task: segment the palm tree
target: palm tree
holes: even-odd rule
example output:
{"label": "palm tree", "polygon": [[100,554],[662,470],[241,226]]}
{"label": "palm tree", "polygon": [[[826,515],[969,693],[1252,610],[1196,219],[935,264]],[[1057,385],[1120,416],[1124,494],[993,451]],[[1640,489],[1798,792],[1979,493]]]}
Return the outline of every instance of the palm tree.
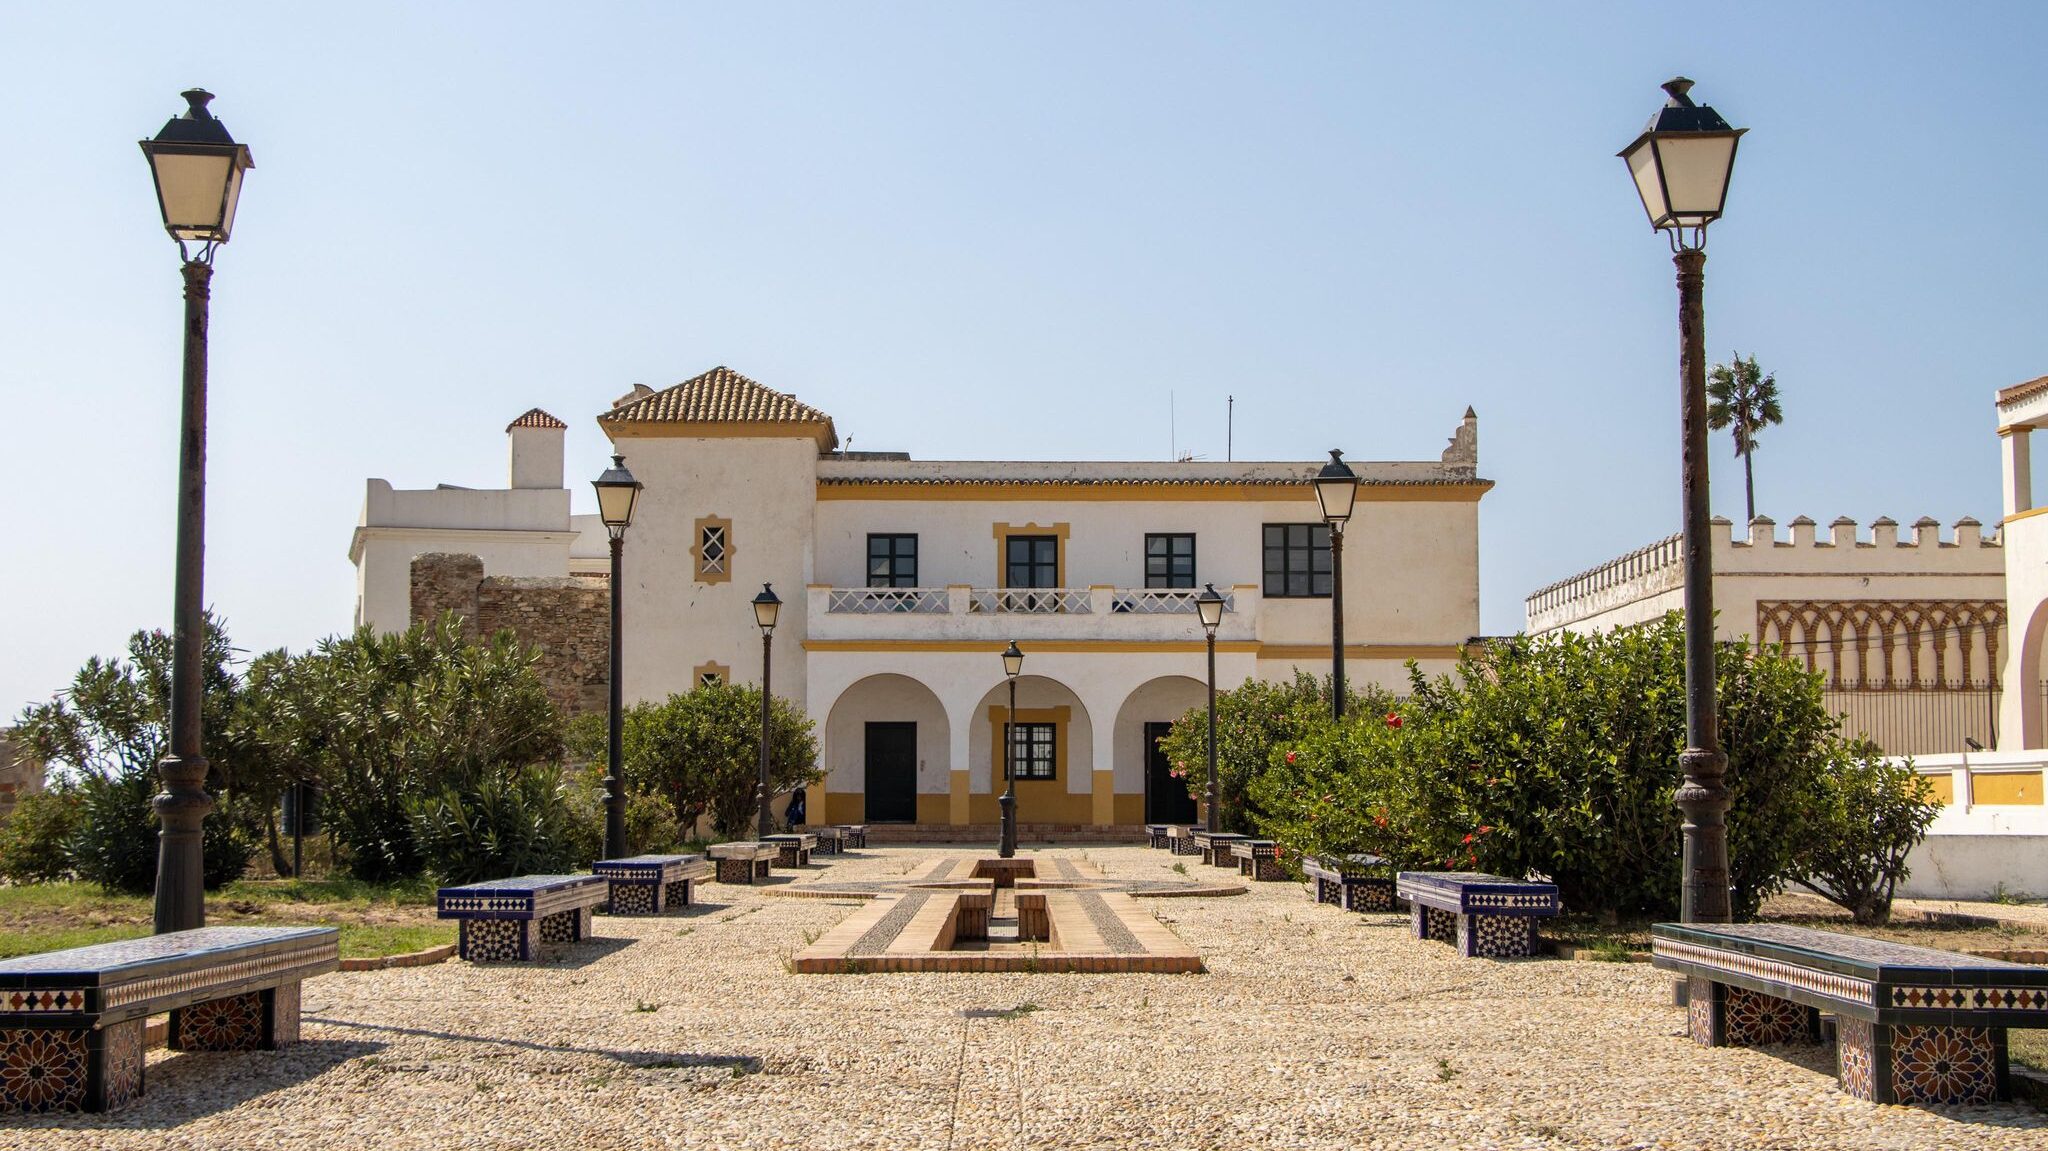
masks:
{"label": "palm tree", "polygon": [[1731,363],[1714,365],[1706,388],[1710,399],[1707,415],[1710,429],[1717,430],[1732,427],[1736,453],[1744,462],[1747,523],[1756,517],[1752,463],[1757,435],[1762,428],[1781,424],[1783,417],[1774,375],[1763,375],[1753,355],[1746,360],[1736,352]]}

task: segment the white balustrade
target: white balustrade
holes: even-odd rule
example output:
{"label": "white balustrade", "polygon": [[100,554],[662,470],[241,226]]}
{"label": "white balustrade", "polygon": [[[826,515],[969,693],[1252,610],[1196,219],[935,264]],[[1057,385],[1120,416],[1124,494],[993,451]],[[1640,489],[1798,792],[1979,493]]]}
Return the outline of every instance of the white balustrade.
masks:
{"label": "white balustrade", "polygon": [[948,591],[944,588],[829,588],[826,609],[829,613],[871,614],[899,613],[930,614],[947,614],[950,608]]}

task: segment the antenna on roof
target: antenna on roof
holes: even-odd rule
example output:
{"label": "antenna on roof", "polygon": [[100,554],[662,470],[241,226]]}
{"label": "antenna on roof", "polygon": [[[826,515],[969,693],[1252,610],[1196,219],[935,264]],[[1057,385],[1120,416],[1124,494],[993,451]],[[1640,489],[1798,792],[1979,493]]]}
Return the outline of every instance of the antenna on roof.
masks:
{"label": "antenna on roof", "polygon": [[1177,431],[1174,391],[1169,390],[1169,412],[1170,442],[1169,461],[1178,460]]}
{"label": "antenna on roof", "polygon": [[1226,444],[1226,462],[1234,461],[1234,395],[1227,395]]}

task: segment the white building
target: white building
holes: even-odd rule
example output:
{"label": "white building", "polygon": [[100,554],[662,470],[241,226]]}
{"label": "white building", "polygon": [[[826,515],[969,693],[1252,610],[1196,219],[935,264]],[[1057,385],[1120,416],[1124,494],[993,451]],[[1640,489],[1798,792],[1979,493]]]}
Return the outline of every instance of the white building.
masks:
{"label": "white building", "polygon": [[[1027,655],[1018,686],[1019,813],[1024,824],[1125,825],[1191,814],[1152,742],[1161,728],[1204,702],[1205,646],[1192,598],[1208,582],[1230,599],[1217,642],[1218,686],[1330,669],[1329,544],[1310,482],[1321,463],[913,461],[902,453],[842,452],[827,414],[721,367],[665,390],[635,389],[598,420],[645,489],[625,541],[623,690],[627,700],[661,699],[710,677],[758,680],[764,647],[748,602],[768,583],[785,602],[773,642],[773,691],[801,702],[817,725],[826,777],[809,798],[812,822],[995,823],[1007,695],[999,652],[1013,639]],[[1432,674],[1449,670],[1478,628],[1478,503],[1492,483],[1477,476],[1477,420],[1469,410],[1438,461],[1352,463],[1363,482],[1344,541],[1346,669],[1352,683],[1405,686],[1410,659]],[[521,444],[515,437],[512,492],[408,493],[433,514],[381,504],[377,480],[354,549],[366,622],[396,627],[410,557],[426,550],[482,554],[488,575],[565,575],[582,554],[602,554],[602,535],[574,531],[563,491],[519,488]],[[559,465],[531,475],[559,486]]]}

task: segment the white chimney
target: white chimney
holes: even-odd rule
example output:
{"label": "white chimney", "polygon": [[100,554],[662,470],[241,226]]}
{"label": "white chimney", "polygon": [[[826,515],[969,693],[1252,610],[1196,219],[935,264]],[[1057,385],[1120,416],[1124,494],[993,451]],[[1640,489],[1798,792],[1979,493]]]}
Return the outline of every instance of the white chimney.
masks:
{"label": "white chimney", "polygon": [[533,408],[507,425],[510,453],[510,487],[514,489],[540,489],[561,490],[564,484],[565,423],[539,408]]}

